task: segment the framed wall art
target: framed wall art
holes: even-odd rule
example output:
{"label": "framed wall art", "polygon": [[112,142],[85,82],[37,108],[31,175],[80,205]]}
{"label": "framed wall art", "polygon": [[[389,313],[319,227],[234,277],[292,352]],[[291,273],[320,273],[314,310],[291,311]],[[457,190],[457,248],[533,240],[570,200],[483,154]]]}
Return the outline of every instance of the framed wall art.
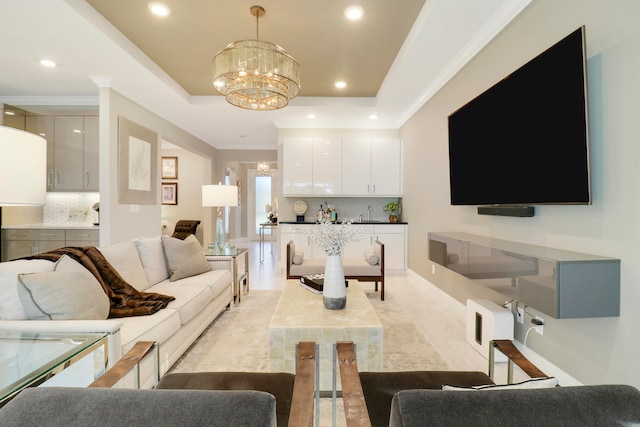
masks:
{"label": "framed wall art", "polygon": [[123,117],[118,117],[118,201],[122,204],[157,204],[157,176],[158,134],[151,130],[135,123]]}
{"label": "framed wall art", "polygon": [[178,205],[178,183],[165,183],[163,182],[161,186],[162,202],[163,205]]}
{"label": "framed wall art", "polygon": [[162,156],[162,179],[178,179],[178,157],[174,157]]}

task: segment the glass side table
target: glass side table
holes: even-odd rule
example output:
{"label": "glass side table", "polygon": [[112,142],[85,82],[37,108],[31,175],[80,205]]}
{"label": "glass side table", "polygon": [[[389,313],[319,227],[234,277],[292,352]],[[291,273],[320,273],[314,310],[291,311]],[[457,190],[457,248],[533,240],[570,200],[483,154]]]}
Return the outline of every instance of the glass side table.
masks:
{"label": "glass side table", "polygon": [[232,299],[235,305],[240,304],[242,295],[242,288],[241,284],[244,280],[247,294],[249,291],[249,250],[245,248],[237,248],[229,254],[215,254],[205,250],[205,257],[213,270],[226,269],[230,270],[232,275],[233,291]]}
{"label": "glass side table", "polygon": [[86,333],[10,332],[0,332],[0,407],[25,388],[39,385],[50,379],[75,363],[101,347],[104,352],[103,365],[99,367],[101,372],[106,371],[108,350],[107,334],[99,333],[92,334]]}

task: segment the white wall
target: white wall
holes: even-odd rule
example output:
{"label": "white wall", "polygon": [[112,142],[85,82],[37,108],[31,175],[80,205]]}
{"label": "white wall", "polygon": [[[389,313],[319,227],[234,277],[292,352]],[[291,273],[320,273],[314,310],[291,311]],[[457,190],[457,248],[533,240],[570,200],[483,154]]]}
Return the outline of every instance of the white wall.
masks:
{"label": "white wall", "polygon": [[[636,314],[640,301],[640,234],[638,217],[640,212],[640,169],[637,164],[640,153],[640,123],[637,105],[640,98],[640,33],[637,18],[640,14],[640,2],[633,0],[536,0],[402,127],[400,133],[405,145],[403,217],[409,224],[409,268],[462,302],[468,297],[488,297],[502,304],[504,298],[436,265],[436,274],[432,274],[427,251],[427,231],[462,231],[499,238],[617,258],[621,258],[621,316],[613,318],[556,320],[545,317],[544,335],[530,334],[528,344],[536,352],[583,383],[626,383],[640,386],[640,369],[636,362],[640,347]],[[580,26],[586,25],[588,65],[593,206],[537,206],[534,218],[515,218],[478,216],[475,207],[449,206],[447,116],[508,74]],[[517,324],[516,334],[522,341],[524,332]]]}
{"label": "white wall", "polygon": [[[159,192],[161,182],[160,165],[160,140],[163,139],[208,159],[205,163],[203,174],[207,180],[196,185],[209,184],[214,174],[213,164],[216,156],[216,149],[109,88],[100,88],[100,189],[101,211],[100,244],[104,246],[121,242],[138,237],[159,235],[161,231],[161,203]],[[155,204],[145,205],[127,205],[118,203],[118,116],[124,117],[137,124],[158,133],[158,148],[155,166],[158,171],[157,177],[158,197]],[[211,224],[211,209],[203,209],[203,232],[205,241],[213,241],[213,228]]]}

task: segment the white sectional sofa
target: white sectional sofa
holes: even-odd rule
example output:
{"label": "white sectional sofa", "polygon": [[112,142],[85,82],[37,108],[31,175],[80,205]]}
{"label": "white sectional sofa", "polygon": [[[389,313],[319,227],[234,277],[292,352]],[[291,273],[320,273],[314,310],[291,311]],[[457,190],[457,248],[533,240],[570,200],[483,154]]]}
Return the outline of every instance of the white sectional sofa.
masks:
{"label": "white sectional sofa", "polygon": [[[83,275],[89,273],[80,264],[62,269],[63,258],[56,262],[38,259],[13,261],[0,263],[0,333],[25,331],[60,332],[100,332],[108,334],[109,367],[116,363],[137,341],[155,341],[159,343],[160,375],[164,374],[194,342],[213,320],[233,303],[232,275],[228,270],[210,270],[200,245],[193,235],[183,241],[166,236],[138,239],[98,249],[124,280],[140,291],[158,293],[175,297],[166,307],[150,315],[128,317],[106,318],[100,291],[95,295],[96,301],[73,290],[69,274]],[[29,289],[32,298],[46,298],[46,302],[32,301],[43,307],[44,315],[35,316],[30,312],[30,300],[25,303],[25,276],[18,276],[25,273],[40,273],[31,277],[51,282],[49,286],[42,286]],[[154,358],[148,358],[140,366],[140,386],[149,389],[154,383]],[[78,320],[72,311],[75,303],[78,313],[86,308],[101,307],[89,316],[91,320],[84,318]],[[69,258],[63,262],[66,267],[76,262]],[[27,320],[44,318],[53,320]],[[83,271],[67,273],[78,269]],[[79,285],[83,292],[87,289]]]}

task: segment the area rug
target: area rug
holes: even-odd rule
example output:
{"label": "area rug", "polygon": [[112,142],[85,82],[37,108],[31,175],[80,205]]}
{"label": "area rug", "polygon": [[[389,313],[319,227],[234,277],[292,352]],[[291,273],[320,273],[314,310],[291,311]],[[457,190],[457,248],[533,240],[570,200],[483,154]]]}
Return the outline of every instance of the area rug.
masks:
{"label": "area rug", "polygon": [[[268,326],[282,291],[269,291],[251,290],[242,300],[241,304],[221,314],[173,367],[170,372],[236,371],[269,372],[268,353]],[[418,331],[411,319],[397,302],[391,292],[386,292],[385,301],[381,301],[378,293],[364,285],[365,292],[383,325],[384,331],[383,356],[383,370],[388,371],[425,370],[445,370],[449,367],[441,358],[437,352]]]}

